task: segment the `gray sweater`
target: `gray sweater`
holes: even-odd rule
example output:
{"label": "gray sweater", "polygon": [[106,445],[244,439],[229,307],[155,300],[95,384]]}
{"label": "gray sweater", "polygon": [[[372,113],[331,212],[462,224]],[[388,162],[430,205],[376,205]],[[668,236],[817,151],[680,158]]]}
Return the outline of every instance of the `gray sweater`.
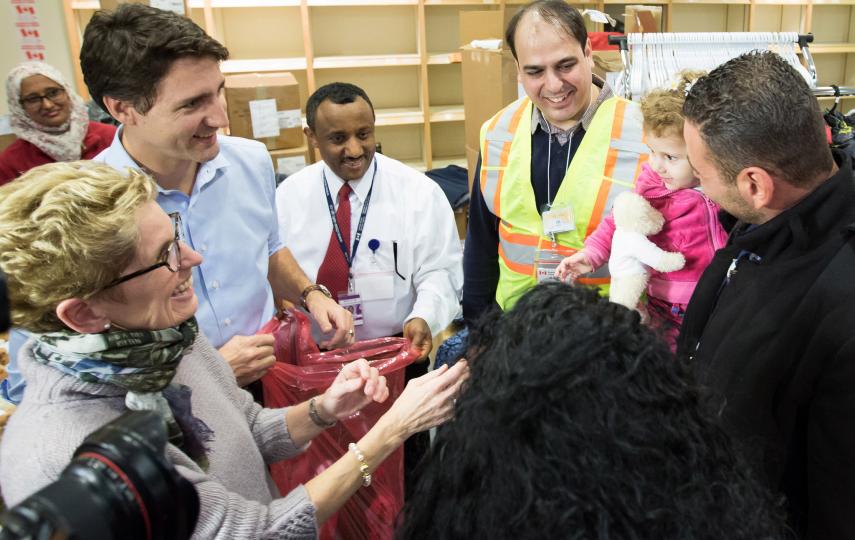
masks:
{"label": "gray sweater", "polygon": [[[251,395],[238,387],[231,369],[201,332],[192,347],[185,353],[174,380],[191,387],[193,413],[213,430],[214,438],[209,444],[209,466],[207,474],[175,446],[167,445],[166,454],[181,475],[193,483],[200,497],[200,513],[193,538],[276,538],[299,539],[318,537],[315,509],[302,485],[280,499],[265,465],[294,456],[306,449],[296,447],[290,438],[285,421],[285,409],[265,409],[254,403]],[[58,478],[85,437],[126,411],[124,400],[125,391],[115,386],[87,383],[33,361],[29,344],[19,352],[19,365],[27,384],[22,403],[10,419],[0,444],[0,486],[7,505],[14,505]]]}

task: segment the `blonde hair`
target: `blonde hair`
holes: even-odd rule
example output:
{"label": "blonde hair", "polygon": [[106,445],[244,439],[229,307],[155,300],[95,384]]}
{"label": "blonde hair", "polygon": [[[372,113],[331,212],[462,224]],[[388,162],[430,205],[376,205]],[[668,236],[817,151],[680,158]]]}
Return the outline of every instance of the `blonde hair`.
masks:
{"label": "blonde hair", "polygon": [[704,75],[705,71],[696,71],[686,70],[679,73],[677,82],[674,88],[653,90],[643,97],[641,101],[641,108],[643,116],[643,128],[645,132],[657,137],[676,135],[682,136],[684,120],[682,109],[687,93],[691,86],[699,77]]}
{"label": "blonde hair", "polygon": [[134,258],[139,237],[135,211],[145,203],[156,199],[156,186],[150,177],[130,169],[125,175],[106,165],[80,161],[64,163],[54,163],[34,168],[18,179],[0,188],[0,268],[7,276],[12,321],[14,325],[36,332],[52,331],[65,328],[54,312],[61,301],[70,298],[90,298],[119,276]]}

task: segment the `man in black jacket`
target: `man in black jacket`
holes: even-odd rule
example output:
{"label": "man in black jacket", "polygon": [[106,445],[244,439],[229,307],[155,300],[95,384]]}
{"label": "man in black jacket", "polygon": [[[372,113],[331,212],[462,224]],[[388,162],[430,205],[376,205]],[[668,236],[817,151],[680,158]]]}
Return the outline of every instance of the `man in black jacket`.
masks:
{"label": "man in black jacket", "polygon": [[689,304],[677,351],[694,362],[701,380],[719,405],[724,425],[742,444],[757,473],[785,495],[791,524],[800,536],[819,539],[855,538],[855,341],[855,187],[850,159],[829,149],[819,106],[803,77],[775,53],[751,53],[729,61],[695,83],[685,101],[685,134],[690,161],[705,193],[738,219],[727,246],[718,252],[701,279]]}

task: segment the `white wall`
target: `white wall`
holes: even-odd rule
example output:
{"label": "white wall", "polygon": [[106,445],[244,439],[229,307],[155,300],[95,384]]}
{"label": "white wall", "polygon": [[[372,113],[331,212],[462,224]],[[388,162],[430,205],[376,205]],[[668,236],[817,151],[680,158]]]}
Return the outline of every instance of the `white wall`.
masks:
{"label": "white wall", "polygon": [[[54,66],[74,85],[73,71],[71,55],[68,49],[68,42],[62,0],[36,0],[36,13],[40,26],[40,37],[46,49],[46,61]],[[6,76],[13,67],[25,59],[23,52],[21,52],[19,34],[15,24],[17,18],[10,0],[0,0],[0,49],[0,96],[0,114],[6,114],[8,110],[6,98],[5,84]]]}

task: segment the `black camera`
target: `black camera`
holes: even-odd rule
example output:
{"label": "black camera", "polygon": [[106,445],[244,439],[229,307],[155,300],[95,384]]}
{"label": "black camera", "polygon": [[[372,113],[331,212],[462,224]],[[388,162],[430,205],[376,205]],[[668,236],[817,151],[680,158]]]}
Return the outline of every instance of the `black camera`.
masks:
{"label": "black camera", "polygon": [[[166,458],[164,451],[167,440],[166,426],[159,414],[149,411],[135,411],[127,413],[88,436],[75,453],[71,462],[58,479],[0,516],[0,540],[47,539],[186,539],[192,534],[199,514],[199,497],[191,483],[179,475]],[[0,329],[8,328],[9,314],[5,278],[0,274]]]}

